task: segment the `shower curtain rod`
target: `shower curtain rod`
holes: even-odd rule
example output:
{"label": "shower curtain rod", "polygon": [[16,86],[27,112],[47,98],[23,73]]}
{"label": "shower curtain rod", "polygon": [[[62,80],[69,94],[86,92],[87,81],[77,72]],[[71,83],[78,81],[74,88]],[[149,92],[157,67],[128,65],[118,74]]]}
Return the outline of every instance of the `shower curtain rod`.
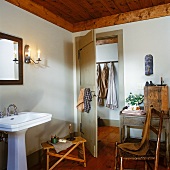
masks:
{"label": "shower curtain rod", "polygon": [[119,61],[108,61],[106,62],[96,62],[96,64],[100,64],[109,63],[115,63]]}

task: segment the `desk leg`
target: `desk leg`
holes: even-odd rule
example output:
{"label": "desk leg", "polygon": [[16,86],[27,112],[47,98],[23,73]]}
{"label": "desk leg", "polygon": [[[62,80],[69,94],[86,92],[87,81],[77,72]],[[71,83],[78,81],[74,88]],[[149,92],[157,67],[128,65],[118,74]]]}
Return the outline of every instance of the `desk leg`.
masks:
{"label": "desk leg", "polygon": [[167,119],[165,123],[166,123],[165,133],[166,147],[166,164],[168,169],[170,165],[169,166],[170,162],[169,158],[170,160],[169,155],[169,151],[170,153],[169,148],[169,119]]}
{"label": "desk leg", "polygon": [[121,143],[124,142],[125,138],[125,126],[123,124],[123,116],[121,114],[120,119],[120,141]]}
{"label": "desk leg", "polygon": [[48,152],[49,154],[49,149],[47,149],[46,154],[47,155],[46,158],[46,170],[49,170],[49,160],[50,162],[49,158],[49,156]]}
{"label": "desk leg", "polygon": [[120,143],[123,143],[125,140],[125,126],[121,126],[123,127],[120,127]]}
{"label": "desk leg", "polygon": [[130,126],[127,126],[127,138],[130,138]]}

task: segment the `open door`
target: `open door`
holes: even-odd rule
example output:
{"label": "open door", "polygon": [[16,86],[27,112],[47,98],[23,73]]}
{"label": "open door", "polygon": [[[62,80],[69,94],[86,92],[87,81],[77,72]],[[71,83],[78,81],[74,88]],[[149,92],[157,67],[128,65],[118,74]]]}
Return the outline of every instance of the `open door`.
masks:
{"label": "open door", "polygon": [[96,106],[97,102],[95,94],[96,88],[96,56],[95,58],[96,50],[95,51],[96,43],[96,38],[93,30],[89,32],[85,36],[79,37],[78,48],[78,53],[79,73],[79,85],[80,89],[79,90],[83,88],[89,88],[92,92],[92,101],[90,102],[91,106],[91,109],[89,113],[83,112],[78,114],[81,114],[80,123],[80,130],[81,136],[87,140],[86,145],[86,147],[91,153],[94,157],[97,157],[97,108]]}

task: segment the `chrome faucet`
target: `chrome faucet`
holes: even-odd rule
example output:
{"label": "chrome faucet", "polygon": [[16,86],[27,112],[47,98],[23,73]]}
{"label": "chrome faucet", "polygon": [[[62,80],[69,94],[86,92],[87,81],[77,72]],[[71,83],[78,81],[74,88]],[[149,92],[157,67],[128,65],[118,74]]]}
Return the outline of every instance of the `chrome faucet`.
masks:
{"label": "chrome faucet", "polygon": [[17,109],[16,105],[12,104],[10,104],[7,109],[7,116],[11,116],[10,109],[12,106],[14,109],[14,113],[13,111],[14,115],[18,115]]}

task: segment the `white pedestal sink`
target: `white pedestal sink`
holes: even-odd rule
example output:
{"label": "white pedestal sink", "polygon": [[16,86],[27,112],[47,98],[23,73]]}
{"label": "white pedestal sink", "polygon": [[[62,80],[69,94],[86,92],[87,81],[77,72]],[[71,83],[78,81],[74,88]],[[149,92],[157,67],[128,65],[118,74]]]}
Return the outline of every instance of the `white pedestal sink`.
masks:
{"label": "white pedestal sink", "polygon": [[48,113],[25,112],[22,112],[17,115],[6,117],[0,119],[0,130],[8,132],[8,157],[7,170],[27,170],[26,150],[25,143],[25,134],[28,128],[42,124],[51,120],[52,115]]}

